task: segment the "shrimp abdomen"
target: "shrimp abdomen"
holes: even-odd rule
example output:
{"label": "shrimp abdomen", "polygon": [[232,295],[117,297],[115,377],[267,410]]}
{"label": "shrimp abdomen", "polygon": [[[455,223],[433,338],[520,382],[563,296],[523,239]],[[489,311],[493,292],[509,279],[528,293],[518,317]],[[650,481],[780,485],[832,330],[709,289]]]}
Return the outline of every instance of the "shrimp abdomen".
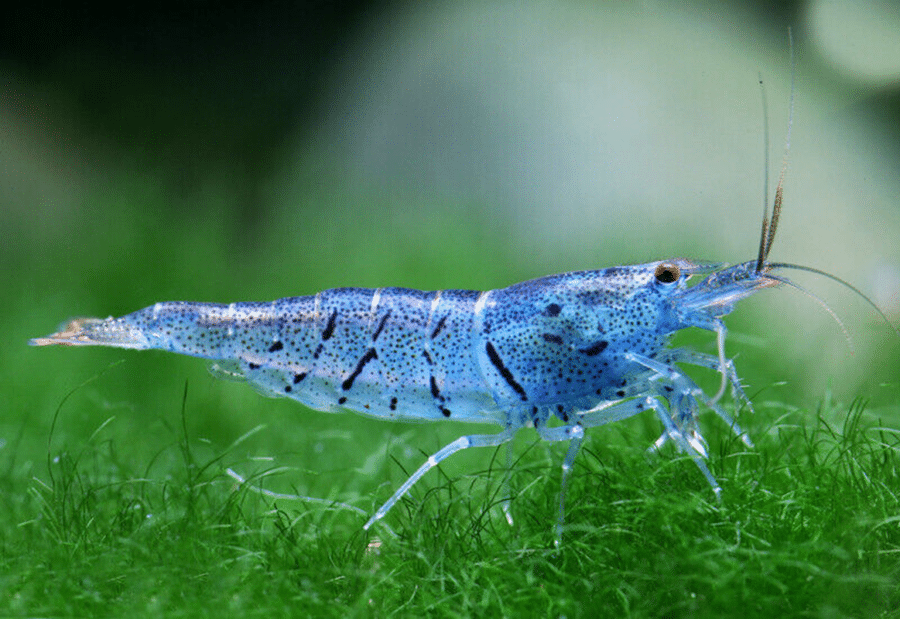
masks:
{"label": "shrimp abdomen", "polygon": [[347,409],[377,416],[436,419],[454,416],[490,421],[498,420],[495,402],[488,393],[471,351],[473,308],[480,292],[456,290],[429,292],[399,288],[342,288],[323,291],[313,296],[291,297],[274,301],[224,304],[183,302],[162,302],[119,318],[73,320],[58,333],[30,341],[34,345],[93,345],[139,349],[158,349],[214,360],[213,368],[218,374],[246,380],[264,395],[293,398],[313,408],[328,411]]}

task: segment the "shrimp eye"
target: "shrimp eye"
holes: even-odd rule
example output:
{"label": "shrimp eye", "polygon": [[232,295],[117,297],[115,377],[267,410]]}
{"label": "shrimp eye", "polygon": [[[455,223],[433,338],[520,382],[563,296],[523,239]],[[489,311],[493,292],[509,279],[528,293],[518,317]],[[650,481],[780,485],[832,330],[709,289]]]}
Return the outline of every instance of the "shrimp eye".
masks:
{"label": "shrimp eye", "polygon": [[665,284],[673,283],[679,279],[680,275],[680,269],[677,265],[670,263],[662,263],[657,266],[654,274],[657,282]]}

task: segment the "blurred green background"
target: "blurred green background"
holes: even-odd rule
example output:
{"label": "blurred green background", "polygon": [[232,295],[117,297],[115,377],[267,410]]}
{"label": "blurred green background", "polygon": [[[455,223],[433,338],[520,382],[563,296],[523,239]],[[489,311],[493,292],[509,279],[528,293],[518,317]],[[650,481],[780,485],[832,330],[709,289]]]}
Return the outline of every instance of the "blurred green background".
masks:
{"label": "blurred green background", "polygon": [[[157,454],[172,452],[186,383],[189,434],[222,446],[261,422],[270,427],[243,447],[245,457],[272,456],[311,470],[285,483],[317,497],[341,494],[327,467],[358,475],[372,473],[369,455],[389,453],[392,437],[413,431],[415,447],[430,451],[459,433],[460,426],[415,426],[310,412],[289,401],[263,400],[245,386],[214,381],[200,361],[158,353],[28,348],[26,342],[74,316],[120,315],[162,300],[265,300],[347,285],[487,289],[555,272],[651,260],[671,255],[735,262],[754,257],[763,199],[763,114],[757,82],[760,74],[767,84],[772,175],[778,174],[791,87],[787,27],[793,25],[798,68],[796,113],[783,223],[772,257],[823,268],[860,286],[898,323],[900,278],[898,162],[900,57],[890,10],[862,24],[837,14],[829,3],[493,3],[426,8],[395,2],[195,4],[57,8],[25,7],[0,35],[0,382],[0,440],[11,466],[42,472],[53,414],[68,392],[90,378],[63,406],[49,451],[75,449],[109,416],[111,441],[151,468]],[[897,400],[898,338],[864,304],[826,281],[797,276],[842,315],[855,342],[852,356],[838,326],[813,301],[789,291],[770,292],[745,303],[730,320],[729,348],[752,395],[760,390],[798,406],[813,406],[827,389],[845,401],[862,394],[876,405]],[[712,337],[687,334],[696,347],[712,350]],[[370,489],[389,481],[374,473]]]}

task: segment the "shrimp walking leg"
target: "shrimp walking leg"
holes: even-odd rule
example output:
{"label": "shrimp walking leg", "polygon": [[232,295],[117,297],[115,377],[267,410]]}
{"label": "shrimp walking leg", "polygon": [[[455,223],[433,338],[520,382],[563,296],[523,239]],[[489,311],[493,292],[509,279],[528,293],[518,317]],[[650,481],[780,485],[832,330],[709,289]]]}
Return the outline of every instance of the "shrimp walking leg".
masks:
{"label": "shrimp walking leg", "polygon": [[[723,376],[730,385],[733,399],[740,405],[746,407],[752,412],[752,405],[741,384],[732,359],[726,359],[723,365],[717,356],[710,355],[682,348],[666,350],[657,356],[657,360],[666,363],[681,362],[723,372]],[[719,414],[714,406],[720,398],[716,396],[709,398],[707,404]]]}
{"label": "shrimp walking leg", "polygon": [[[664,382],[663,386],[653,389],[657,394],[620,402],[614,402],[579,415],[579,425],[583,428],[594,427],[622,420],[650,409],[654,410],[664,426],[664,432],[651,448],[655,450],[670,440],[691,457],[718,497],[721,492],[721,487],[711,473],[705,462],[708,450],[702,437],[696,429],[697,397],[705,397],[699,387],[676,368],[636,354],[628,353],[631,359],[657,372],[648,382]],[[745,442],[749,440],[740,428],[721,410],[716,411]],[[575,459],[571,449],[565,461],[571,466],[570,456]],[[668,410],[660,401],[661,397],[669,401]],[[571,430],[572,425],[554,430]],[[558,529],[562,526],[562,506]],[[719,405],[715,404],[711,406],[715,411]],[[569,473],[564,467],[564,476]]]}
{"label": "shrimp walking leg", "polygon": [[568,479],[576,457],[584,440],[584,429],[581,424],[553,428],[539,427],[538,432],[543,440],[551,442],[570,440],[569,447],[562,465],[562,472],[558,503],[558,516],[555,531],[555,538],[554,543],[558,547],[561,542],[565,512],[565,501]]}
{"label": "shrimp walking leg", "polygon": [[[625,353],[627,358],[655,371],[656,375],[652,380],[665,382],[665,386],[659,395],[668,398],[674,413],[677,409],[679,414],[676,418],[683,434],[685,428],[690,431],[695,450],[705,456],[705,447],[696,426],[696,406],[699,399],[719,416],[746,445],[752,447],[752,442],[749,437],[718,403],[708,397],[699,386],[676,367],[635,353]],[[715,357],[675,349],[666,356],[675,361],[681,361],[718,368],[718,364]],[[736,395],[736,400],[749,406],[749,401],[743,391],[735,373],[731,382]],[[665,430],[655,444],[656,449],[672,438]]]}
{"label": "shrimp walking leg", "polygon": [[506,443],[512,439],[517,428],[507,427],[502,433],[487,435],[470,435],[461,437],[441,449],[429,457],[376,512],[363,526],[364,530],[368,530],[374,523],[383,518],[398,500],[403,497],[416,482],[430,470],[448,457],[461,450],[473,447],[497,446]]}
{"label": "shrimp walking leg", "polygon": [[575,459],[583,442],[585,428],[603,425],[625,419],[650,409],[654,409],[660,417],[666,417],[663,421],[669,434],[677,435],[676,439],[694,458],[698,466],[717,494],[719,486],[702,460],[706,451],[698,452],[684,437],[672,419],[670,414],[654,396],[611,403],[580,414],[579,423],[555,428],[538,427],[538,431],[542,439],[548,441],[559,441],[570,440],[570,445],[562,465],[562,479],[559,497],[558,517],[555,529],[555,545],[560,546],[564,525],[565,501],[568,479]]}

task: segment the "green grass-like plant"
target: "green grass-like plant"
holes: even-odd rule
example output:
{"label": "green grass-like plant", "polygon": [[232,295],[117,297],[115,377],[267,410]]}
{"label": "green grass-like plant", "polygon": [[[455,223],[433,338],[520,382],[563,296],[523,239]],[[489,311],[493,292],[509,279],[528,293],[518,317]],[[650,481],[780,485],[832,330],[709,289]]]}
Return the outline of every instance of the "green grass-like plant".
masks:
{"label": "green grass-like plant", "polygon": [[[689,459],[668,450],[658,455],[643,452],[655,431],[653,419],[640,417],[593,432],[576,466],[569,493],[566,531],[561,549],[551,543],[562,450],[526,439],[518,441],[511,475],[513,526],[508,525],[499,507],[506,470],[499,450],[484,450],[474,458],[482,467],[458,474],[436,473],[425,478],[371,533],[362,532],[363,515],[337,505],[273,498],[254,490],[270,480],[265,470],[241,485],[226,473],[229,467],[248,463],[237,455],[240,443],[219,450],[189,435],[187,421],[173,430],[173,442],[148,461],[132,458],[112,436],[116,420],[105,420],[79,445],[59,436],[52,439],[45,472],[7,461],[2,479],[0,614],[39,616],[154,615],[173,616],[372,615],[427,616],[891,616],[900,602],[897,581],[900,563],[900,434],[879,424],[860,400],[847,407],[827,405],[812,413],[772,404],[742,419],[758,444],[749,450],[720,427],[711,432],[711,467],[725,491],[719,504]],[[347,493],[368,509],[387,496],[390,487],[349,474]],[[180,418],[183,422],[191,404],[187,391]],[[375,485],[377,496],[361,496]],[[420,461],[415,453],[404,466]]]}

